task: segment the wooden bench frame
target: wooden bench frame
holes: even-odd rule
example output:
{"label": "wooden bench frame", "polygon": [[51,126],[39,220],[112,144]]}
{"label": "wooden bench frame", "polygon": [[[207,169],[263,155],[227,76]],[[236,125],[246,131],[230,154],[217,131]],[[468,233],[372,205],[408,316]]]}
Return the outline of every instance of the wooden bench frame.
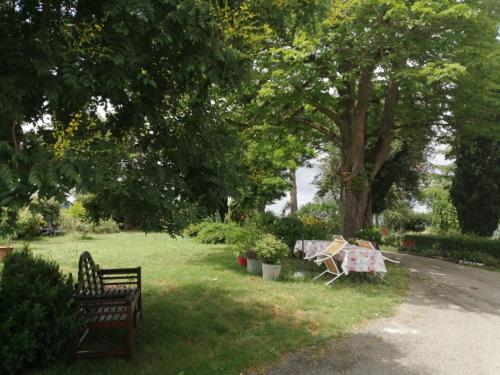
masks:
{"label": "wooden bench frame", "polygon": [[[78,291],[74,296],[74,301],[79,307],[85,319],[85,326],[76,341],[74,354],[76,358],[111,356],[120,356],[131,357],[133,340],[135,335],[135,329],[139,320],[143,318],[142,309],[141,276],[141,268],[100,269],[94,262],[89,252],[85,252],[80,255],[78,275]],[[127,332],[127,341],[125,347],[109,351],[85,350],[81,347],[91,331],[99,329],[110,329],[113,328],[125,328]]]}

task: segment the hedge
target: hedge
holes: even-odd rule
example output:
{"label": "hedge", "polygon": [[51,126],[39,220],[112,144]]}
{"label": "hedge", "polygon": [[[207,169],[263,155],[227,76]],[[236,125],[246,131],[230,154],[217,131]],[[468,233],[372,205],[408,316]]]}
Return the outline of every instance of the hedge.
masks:
{"label": "hedge", "polygon": [[23,373],[26,369],[44,365],[65,355],[80,327],[80,317],[77,307],[71,303],[74,291],[72,278],[64,275],[57,264],[32,255],[26,248],[21,252],[15,252],[5,258],[0,284],[0,374],[7,374]]}
{"label": "hedge", "polygon": [[482,237],[462,235],[434,235],[412,234],[406,234],[403,239],[403,251],[419,255],[428,256],[437,256],[456,261],[463,260],[472,262],[483,263],[487,265],[500,266],[500,240],[494,240]]}

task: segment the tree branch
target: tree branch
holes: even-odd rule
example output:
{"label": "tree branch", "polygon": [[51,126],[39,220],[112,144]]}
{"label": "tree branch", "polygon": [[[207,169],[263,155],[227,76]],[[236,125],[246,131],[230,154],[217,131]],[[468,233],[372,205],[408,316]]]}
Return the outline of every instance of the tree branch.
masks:
{"label": "tree branch", "polygon": [[375,150],[374,162],[370,177],[371,181],[373,181],[375,177],[388,157],[390,153],[391,144],[394,136],[395,111],[399,96],[399,89],[397,84],[394,80],[390,80],[386,94],[383,113],[382,126],[380,130]]}
{"label": "tree branch", "polygon": [[339,145],[340,143],[338,136],[334,131],[325,125],[317,121],[301,116],[297,116],[292,119],[296,121],[297,121],[313,128],[317,130],[328,137],[330,141],[334,142],[335,144]]}

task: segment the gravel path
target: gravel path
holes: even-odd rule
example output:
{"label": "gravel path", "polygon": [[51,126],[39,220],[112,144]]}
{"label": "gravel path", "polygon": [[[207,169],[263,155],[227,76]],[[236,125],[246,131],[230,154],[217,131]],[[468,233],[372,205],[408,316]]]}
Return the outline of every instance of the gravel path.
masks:
{"label": "gravel path", "polygon": [[288,375],[299,374],[315,375],[338,374],[352,375],[356,374],[391,375],[395,374],[426,375],[452,374],[481,375],[500,375],[500,273],[459,265],[449,262],[407,255],[398,255],[402,266],[410,270],[410,289],[407,301],[399,307],[395,316],[373,321],[353,332],[346,340],[330,342],[320,354],[313,349],[287,355],[280,364],[268,369],[263,373],[271,375]]}

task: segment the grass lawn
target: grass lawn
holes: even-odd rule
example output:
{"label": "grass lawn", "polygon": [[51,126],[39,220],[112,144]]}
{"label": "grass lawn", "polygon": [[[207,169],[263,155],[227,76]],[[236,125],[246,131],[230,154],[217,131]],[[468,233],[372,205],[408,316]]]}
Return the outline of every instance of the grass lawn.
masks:
{"label": "grass lawn", "polygon": [[301,281],[294,281],[290,276],[301,264],[293,259],[285,265],[283,282],[271,282],[250,275],[236,263],[231,251],[222,245],[203,245],[189,239],[172,239],[164,234],[121,233],[109,235],[95,235],[89,240],[81,240],[71,235],[29,242],[34,253],[57,261],[64,271],[76,274],[79,254],[85,250],[91,251],[95,261],[103,267],[143,266],[144,321],[138,328],[133,357],[130,361],[118,358],[78,361],[70,365],[56,364],[44,370],[46,374],[238,374],[246,369],[258,367],[276,361],[282,353],[321,343],[332,337],[338,337],[347,333],[356,325],[368,319],[390,314],[395,306],[403,300],[407,286],[407,275],[403,269],[389,263],[388,283],[355,281],[348,278],[341,278],[329,287],[319,283],[313,283],[310,276]]}

